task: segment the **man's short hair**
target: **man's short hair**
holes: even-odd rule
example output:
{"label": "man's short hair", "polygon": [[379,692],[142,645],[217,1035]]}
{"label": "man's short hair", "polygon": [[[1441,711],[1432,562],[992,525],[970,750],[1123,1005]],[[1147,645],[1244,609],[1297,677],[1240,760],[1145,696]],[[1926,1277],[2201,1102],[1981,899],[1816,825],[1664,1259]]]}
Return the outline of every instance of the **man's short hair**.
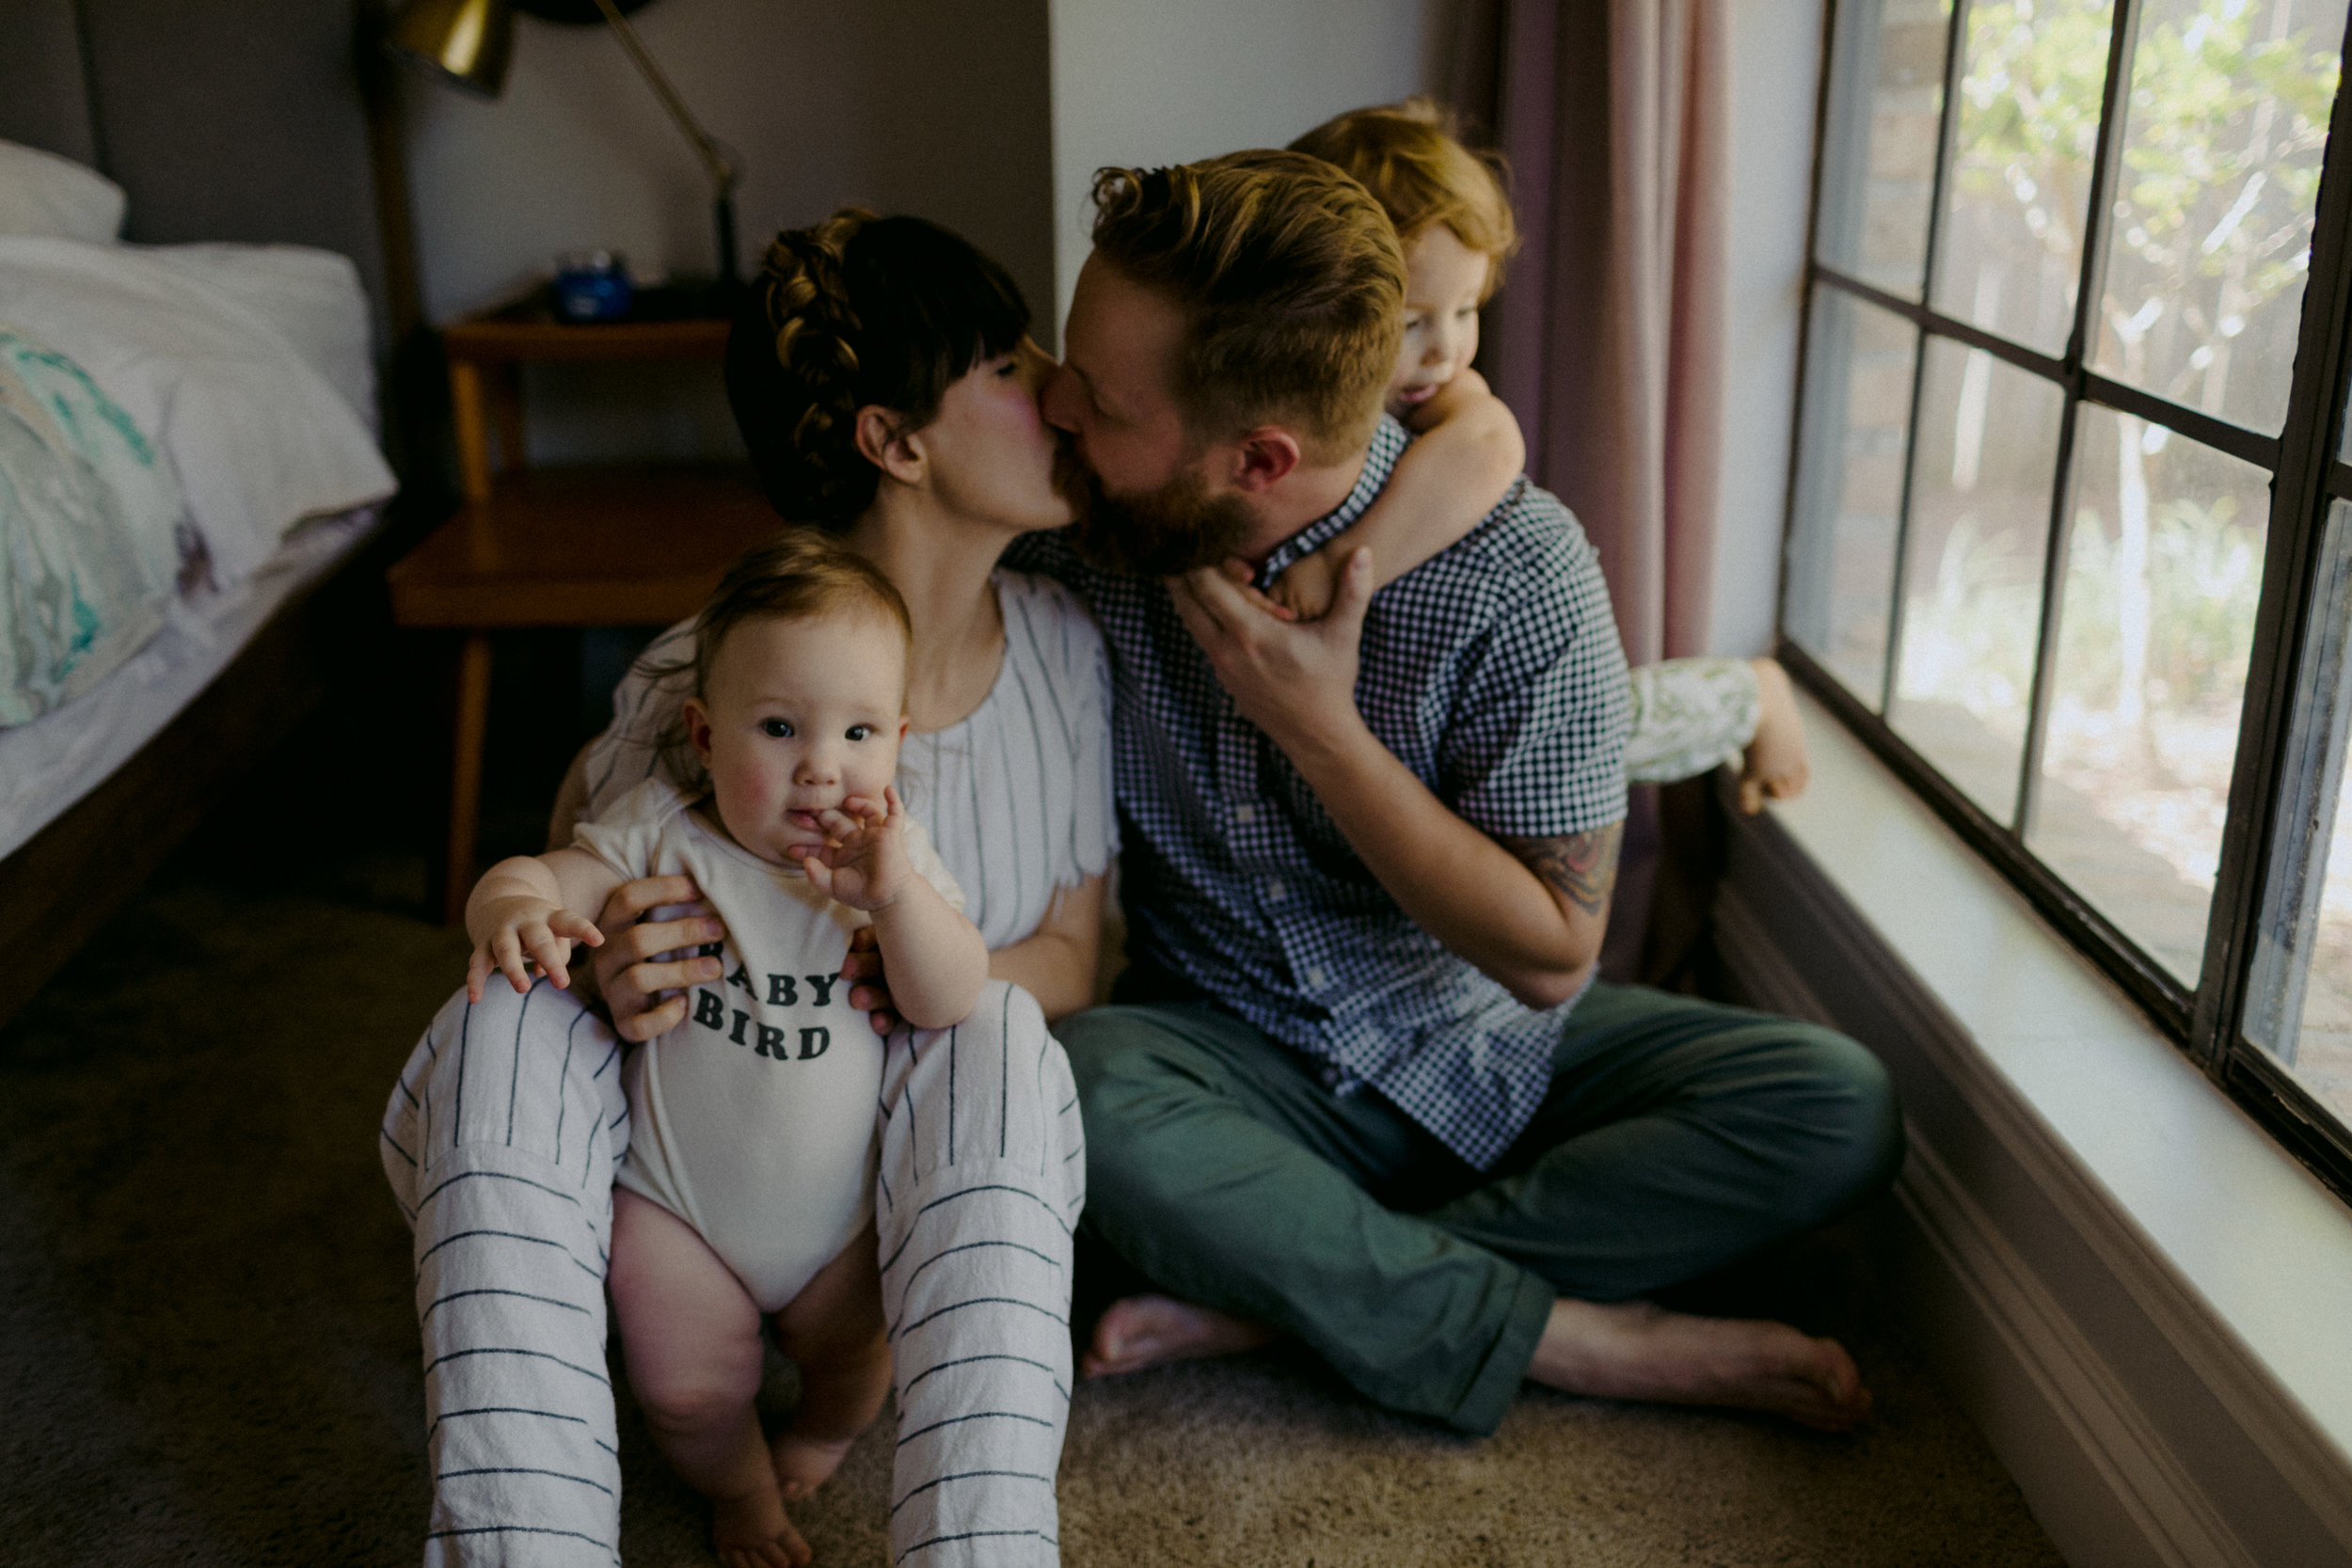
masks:
{"label": "man's short hair", "polygon": [[1173,368],[1174,392],[1188,427],[1197,435],[1220,440],[1271,420],[1295,427],[1313,462],[1333,462],[1364,446],[1378,420],[1401,346],[1405,266],[1394,230],[1379,204],[1359,182],[1320,159],[1282,150],[1248,150],[1189,165],[1146,170],[1107,166],[1096,172],[1095,253],[1130,280],[1165,294],[1185,317]]}
{"label": "man's short hair", "polygon": [[1292,150],[1325,159],[1359,180],[1386,208],[1403,244],[1408,245],[1434,228],[1445,226],[1467,248],[1488,258],[1488,269],[1481,304],[1501,285],[1503,264],[1520,243],[1509,197],[1507,166],[1499,154],[1467,147],[1457,117],[1429,97],[1414,97],[1398,103],[1350,111],[1320,125],[1291,144]]}

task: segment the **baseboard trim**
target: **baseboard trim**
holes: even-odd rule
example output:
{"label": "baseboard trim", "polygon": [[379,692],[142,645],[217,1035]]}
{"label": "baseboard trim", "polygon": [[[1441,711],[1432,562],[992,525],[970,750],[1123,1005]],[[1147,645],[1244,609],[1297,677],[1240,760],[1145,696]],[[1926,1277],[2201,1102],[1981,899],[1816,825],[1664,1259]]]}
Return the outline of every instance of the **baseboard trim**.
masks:
{"label": "baseboard trim", "polygon": [[2078,1568],[2153,1563],[2173,1568],[2251,1568],[2267,1563],[2352,1566],[2352,1466],[1978,1047],[1962,1025],[1786,832],[1767,818],[1738,821],[1713,933],[1728,976],[1755,1006],[1835,1025],[1876,1049],[1897,1076],[1913,1148],[1897,1187],[1909,1270],[1906,1304],[1922,1324],[1940,1367],[2068,1560]]}

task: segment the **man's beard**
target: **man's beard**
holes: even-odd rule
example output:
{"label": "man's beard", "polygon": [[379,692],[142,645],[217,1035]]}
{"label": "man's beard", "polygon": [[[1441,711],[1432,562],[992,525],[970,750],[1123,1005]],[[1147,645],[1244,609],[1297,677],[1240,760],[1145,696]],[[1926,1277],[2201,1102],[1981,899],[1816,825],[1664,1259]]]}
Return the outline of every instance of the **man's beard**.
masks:
{"label": "man's beard", "polygon": [[1068,444],[1057,452],[1055,485],[1071,501],[1076,515],[1072,539],[1079,553],[1097,567],[1129,576],[1160,578],[1215,565],[1239,553],[1254,529],[1255,519],[1239,496],[1211,497],[1200,475],[1190,470],[1156,489],[1131,496],[1111,497]]}

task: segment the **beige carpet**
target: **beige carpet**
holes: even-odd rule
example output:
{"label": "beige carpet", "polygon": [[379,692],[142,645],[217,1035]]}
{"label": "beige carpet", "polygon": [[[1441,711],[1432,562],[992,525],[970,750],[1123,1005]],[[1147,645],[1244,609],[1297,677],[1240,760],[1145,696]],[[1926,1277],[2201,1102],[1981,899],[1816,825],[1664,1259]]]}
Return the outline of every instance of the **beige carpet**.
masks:
{"label": "beige carpet", "polygon": [[[400,1564],[417,1561],[426,1496],[406,1235],[380,1182],[373,1126],[395,1069],[462,964],[462,941],[421,921],[415,861],[297,852],[281,840],[263,866],[252,820],[216,826],[0,1036],[0,1564]],[[1077,1568],[1200,1564],[2055,1564],[2058,1559],[1984,1447],[1880,1308],[1867,1253],[1849,1236],[1783,1260],[1743,1287],[1850,1335],[1880,1398],[1880,1419],[1857,1440],[1821,1440],[1760,1420],[1526,1395],[1493,1441],[1467,1444],[1370,1410],[1301,1357],[1279,1352],[1081,1386],[1063,1476],[1064,1560]],[[666,1476],[632,1416],[625,1419],[626,1556],[632,1568],[708,1563],[698,1502]],[[888,1437],[880,1428],[801,1517],[825,1564],[882,1564]]]}

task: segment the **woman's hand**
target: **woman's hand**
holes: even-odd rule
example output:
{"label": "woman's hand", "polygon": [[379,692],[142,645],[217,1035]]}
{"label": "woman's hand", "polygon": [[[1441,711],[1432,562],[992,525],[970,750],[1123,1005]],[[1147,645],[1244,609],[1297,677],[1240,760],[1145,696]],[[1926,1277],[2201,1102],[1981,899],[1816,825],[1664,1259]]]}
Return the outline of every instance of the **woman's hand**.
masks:
{"label": "woman's hand", "polygon": [[871,1025],[878,1036],[888,1037],[902,1022],[896,1011],[887,984],[876,932],[869,925],[852,932],[849,951],[839,974],[851,987],[848,994],[851,1005],[867,1010]]}
{"label": "woman's hand", "polygon": [[[700,889],[690,876],[674,875],[640,879],[621,884],[612,892],[596,924],[609,936],[594,960],[593,970],[618,1036],[631,1041],[648,1040],[683,1022],[688,1006],[684,987],[721,979],[723,966],[717,956],[703,956],[693,949],[725,940],[725,927],[701,900]],[[647,922],[644,915],[667,906],[670,918]]]}

